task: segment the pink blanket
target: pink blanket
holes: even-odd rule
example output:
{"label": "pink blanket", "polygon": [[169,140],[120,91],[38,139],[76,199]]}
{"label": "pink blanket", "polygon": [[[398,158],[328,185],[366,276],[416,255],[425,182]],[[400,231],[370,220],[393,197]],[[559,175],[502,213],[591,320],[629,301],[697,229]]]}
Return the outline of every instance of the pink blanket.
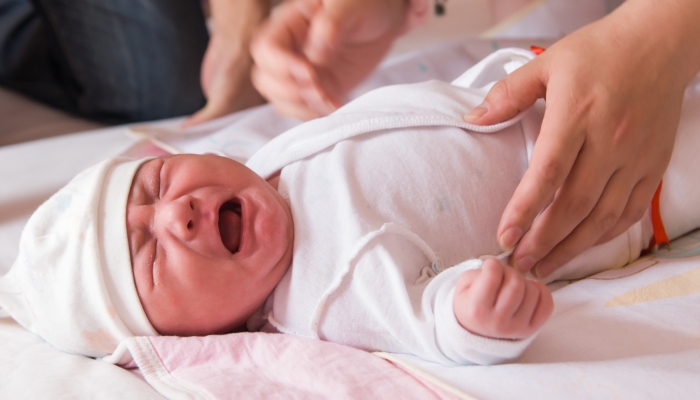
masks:
{"label": "pink blanket", "polygon": [[217,336],[180,338],[176,337],[139,337],[126,340],[117,351],[121,358],[120,364],[127,368],[139,368],[148,382],[165,397],[172,399],[222,399],[246,397],[259,399],[272,398],[331,398],[338,399],[361,398],[444,399],[453,398],[450,394],[415,377],[385,360],[366,352],[336,344],[281,334],[253,333],[239,333]]}

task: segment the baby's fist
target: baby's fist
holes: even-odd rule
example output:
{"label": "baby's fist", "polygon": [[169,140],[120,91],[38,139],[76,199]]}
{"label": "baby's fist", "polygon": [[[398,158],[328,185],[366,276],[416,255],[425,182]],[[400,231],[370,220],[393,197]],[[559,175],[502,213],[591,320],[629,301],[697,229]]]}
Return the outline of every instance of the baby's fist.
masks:
{"label": "baby's fist", "polygon": [[461,326],[473,333],[482,336],[503,339],[524,339],[534,334],[550,316],[553,310],[553,302],[552,295],[544,284],[525,278],[511,267],[502,265],[498,260],[490,259],[485,261],[480,270],[467,271],[461,275],[456,285],[453,306],[455,315]]}

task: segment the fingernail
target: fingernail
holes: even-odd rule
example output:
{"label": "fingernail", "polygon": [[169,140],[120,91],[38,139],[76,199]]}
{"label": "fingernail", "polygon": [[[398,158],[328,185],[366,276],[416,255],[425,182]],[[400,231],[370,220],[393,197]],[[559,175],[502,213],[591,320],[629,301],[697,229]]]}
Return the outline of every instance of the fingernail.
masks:
{"label": "fingernail", "polygon": [[514,266],[515,269],[522,272],[527,272],[531,270],[535,264],[537,260],[534,257],[530,256],[524,256],[515,261]]}
{"label": "fingernail", "polygon": [[311,81],[311,77],[306,68],[304,68],[294,64],[292,64],[289,68],[290,73],[291,73],[298,82],[307,82]]}
{"label": "fingernail", "polygon": [[552,262],[544,262],[539,265],[536,266],[533,272],[533,276],[534,275],[538,278],[543,278],[549,275],[553,272],[558,268],[558,265],[557,265]]}
{"label": "fingernail", "polygon": [[487,102],[483,102],[483,103],[473,109],[467,114],[463,117],[466,122],[477,122],[486,114],[487,114],[490,108],[489,104]]}
{"label": "fingernail", "polygon": [[500,246],[503,251],[507,251],[512,249],[518,241],[522,235],[522,230],[518,227],[512,227],[508,229],[500,236],[499,241]]}

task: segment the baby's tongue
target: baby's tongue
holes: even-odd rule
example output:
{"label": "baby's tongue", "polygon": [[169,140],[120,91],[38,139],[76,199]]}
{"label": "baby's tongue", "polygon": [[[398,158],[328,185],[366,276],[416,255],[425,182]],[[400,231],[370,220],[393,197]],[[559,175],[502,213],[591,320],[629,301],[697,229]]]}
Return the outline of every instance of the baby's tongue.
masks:
{"label": "baby's tongue", "polygon": [[241,217],[232,210],[222,209],[219,214],[219,220],[218,224],[222,240],[225,247],[232,253],[238,252],[241,236]]}

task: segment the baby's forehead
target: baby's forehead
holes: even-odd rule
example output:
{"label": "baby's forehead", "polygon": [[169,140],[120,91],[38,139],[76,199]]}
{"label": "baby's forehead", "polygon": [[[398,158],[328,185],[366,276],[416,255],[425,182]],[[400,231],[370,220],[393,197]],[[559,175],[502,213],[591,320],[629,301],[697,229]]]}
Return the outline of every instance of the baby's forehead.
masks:
{"label": "baby's forehead", "polygon": [[162,155],[157,157],[153,157],[140,165],[135,174],[133,179],[132,184],[138,179],[142,179],[148,171],[149,167],[151,167],[155,164],[163,163],[169,158],[176,156],[169,154],[167,155]]}
{"label": "baby's forehead", "polygon": [[[180,174],[186,171],[192,171],[194,167],[203,168],[206,166],[207,155],[191,154],[167,154],[151,158],[140,165],[133,176],[128,196],[127,208],[135,203],[142,202],[146,202],[149,196],[153,201],[158,197],[161,185],[168,185],[166,182],[181,178]],[[176,168],[165,167],[166,163],[169,165],[174,161],[177,166]],[[176,162],[181,158],[186,159],[186,162]],[[185,174],[191,179],[193,174]],[[167,173],[163,173],[164,169],[168,169]]]}
{"label": "baby's forehead", "polygon": [[237,160],[214,154],[168,154],[146,160],[139,167],[134,174],[129,191],[130,203],[133,198],[146,194],[158,199],[159,186],[162,190],[164,195],[170,195],[170,187],[176,187],[180,190],[199,188],[210,186],[227,187],[231,190],[242,185],[249,186],[259,185],[264,179],[245,164]]}

